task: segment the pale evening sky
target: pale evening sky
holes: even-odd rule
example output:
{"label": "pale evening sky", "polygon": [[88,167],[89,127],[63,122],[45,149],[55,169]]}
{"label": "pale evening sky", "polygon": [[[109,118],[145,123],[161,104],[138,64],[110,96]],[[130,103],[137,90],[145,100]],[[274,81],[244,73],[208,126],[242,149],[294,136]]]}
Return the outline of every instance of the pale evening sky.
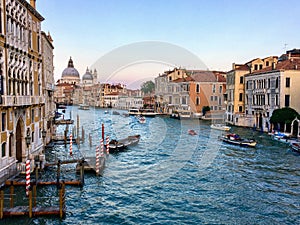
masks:
{"label": "pale evening sky", "polygon": [[[102,56],[119,47],[137,42],[150,41],[160,41],[179,46],[191,52],[200,58],[209,69],[227,71],[231,69],[232,63],[244,63],[257,57],[266,57],[272,55],[280,55],[287,49],[300,48],[300,22],[299,17],[300,1],[296,0],[281,1],[277,0],[272,1],[256,0],[251,1],[243,0],[236,1],[232,0],[169,0],[109,0],[36,0],[36,10],[46,19],[42,23],[42,30],[46,32],[50,31],[55,49],[54,52],[55,80],[61,77],[62,70],[67,67],[68,60],[71,55],[75,66],[81,75]],[[141,73],[146,73],[147,66],[138,65],[137,67],[128,68],[124,69],[125,77],[137,70]],[[154,77],[168,66],[161,65],[149,73]],[[188,67],[188,65],[179,65],[183,67]]]}

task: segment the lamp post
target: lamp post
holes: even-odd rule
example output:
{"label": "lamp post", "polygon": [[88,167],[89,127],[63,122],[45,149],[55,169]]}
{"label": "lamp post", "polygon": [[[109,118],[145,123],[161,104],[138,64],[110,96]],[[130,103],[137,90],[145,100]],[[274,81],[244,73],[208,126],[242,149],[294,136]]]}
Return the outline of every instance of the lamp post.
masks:
{"label": "lamp post", "polygon": [[25,139],[26,144],[28,151],[28,159],[29,157],[29,146],[31,143],[30,129],[28,127]]}
{"label": "lamp post", "polygon": [[45,150],[45,144],[46,146],[45,141],[45,140],[47,133],[47,131],[45,130],[42,131],[42,135],[44,147]]}

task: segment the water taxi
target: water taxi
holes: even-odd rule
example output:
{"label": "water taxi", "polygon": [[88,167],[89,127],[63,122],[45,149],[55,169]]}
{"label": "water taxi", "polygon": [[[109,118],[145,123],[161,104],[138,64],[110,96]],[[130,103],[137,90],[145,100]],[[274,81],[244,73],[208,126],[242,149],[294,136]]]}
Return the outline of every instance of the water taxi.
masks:
{"label": "water taxi", "polygon": [[218,138],[224,142],[236,145],[239,145],[245,147],[255,147],[257,143],[254,139],[246,139],[242,138],[237,134],[229,133],[231,134],[224,135]]}
{"label": "water taxi", "polygon": [[213,129],[225,131],[228,131],[232,128],[223,124],[211,124],[210,128],[211,127]]}

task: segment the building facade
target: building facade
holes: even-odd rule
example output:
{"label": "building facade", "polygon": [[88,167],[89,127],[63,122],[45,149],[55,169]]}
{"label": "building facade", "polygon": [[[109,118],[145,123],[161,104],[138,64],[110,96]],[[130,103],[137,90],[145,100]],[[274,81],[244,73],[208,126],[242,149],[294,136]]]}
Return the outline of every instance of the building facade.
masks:
{"label": "building facade", "polygon": [[300,96],[299,86],[300,80],[300,59],[299,50],[294,50],[292,51],[288,51],[287,54],[279,58],[278,63],[274,63],[270,66],[254,72],[245,75],[245,81],[246,85],[245,88],[246,95],[245,108],[245,118],[247,118],[247,122],[245,125],[250,127],[253,126],[260,130],[267,132],[273,130],[273,127],[271,126],[270,119],[274,110],[286,107],[294,108],[299,114],[300,110],[300,106],[299,102]]}
{"label": "building facade", "polygon": [[[44,92],[45,78],[43,72],[43,59],[47,58],[51,52],[51,48],[42,52],[42,42],[41,22],[45,19],[36,11],[35,0],[30,0],[30,3],[24,0],[5,0],[0,2],[0,16],[1,20],[0,27],[0,69],[1,103],[0,107],[1,115],[1,133],[0,138],[1,144],[0,167],[0,177],[3,179],[12,175],[19,169],[25,172],[25,161],[31,158],[32,169],[34,164],[35,159],[44,158],[38,156],[43,156],[44,144],[43,135],[45,132],[45,101]],[[54,67],[47,65],[49,72],[46,76],[50,76]]]}
{"label": "building facade", "polygon": [[235,125],[240,126],[244,126],[250,122],[248,117],[245,117],[245,76],[246,74],[255,72],[270,66],[277,63],[278,57],[276,56],[271,56],[263,59],[257,58],[248,62],[244,64],[237,64],[233,63],[232,68],[226,75],[226,117],[226,122]]}

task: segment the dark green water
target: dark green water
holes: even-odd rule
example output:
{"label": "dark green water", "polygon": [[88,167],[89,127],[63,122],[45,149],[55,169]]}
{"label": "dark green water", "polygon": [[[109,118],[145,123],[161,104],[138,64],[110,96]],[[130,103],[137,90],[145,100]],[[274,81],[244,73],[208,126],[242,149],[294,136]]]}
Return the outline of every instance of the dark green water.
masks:
{"label": "dark green water", "polygon": [[[114,138],[121,138],[135,134],[141,134],[141,139],[138,145],[131,147],[125,152],[108,156],[103,176],[99,177],[89,174],[85,176],[85,186],[81,188],[67,186],[67,216],[62,220],[56,217],[45,217],[30,219],[24,217],[1,220],[0,224],[299,224],[300,218],[300,155],[291,151],[285,144],[275,142],[266,135],[247,129],[233,127],[232,131],[246,137],[254,137],[258,142],[258,146],[254,149],[245,148],[231,145],[220,142],[217,137],[221,135],[221,131],[211,130],[209,122],[199,121],[181,121],[163,117],[147,118],[147,124],[139,124],[136,118],[118,115],[104,114],[104,110],[99,109],[86,111],[77,111],[77,107],[69,108],[74,118],[79,112],[81,123],[85,129],[86,137],[91,132],[93,139],[93,148],[89,147],[87,141],[81,146],[80,151],[73,145],[75,158],[80,155],[89,156],[93,155],[95,147],[101,135],[101,123],[105,124],[107,134]],[[39,193],[44,197],[52,197],[39,200],[44,205],[50,205],[57,200],[53,197],[56,192],[56,187],[39,188]],[[62,146],[57,146],[47,152],[48,159],[65,159],[69,158],[67,149]],[[74,165],[62,166],[62,178],[67,179],[75,178]],[[55,169],[46,171],[44,178],[56,178]],[[188,129],[194,129],[199,134],[195,136],[188,135]]]}

